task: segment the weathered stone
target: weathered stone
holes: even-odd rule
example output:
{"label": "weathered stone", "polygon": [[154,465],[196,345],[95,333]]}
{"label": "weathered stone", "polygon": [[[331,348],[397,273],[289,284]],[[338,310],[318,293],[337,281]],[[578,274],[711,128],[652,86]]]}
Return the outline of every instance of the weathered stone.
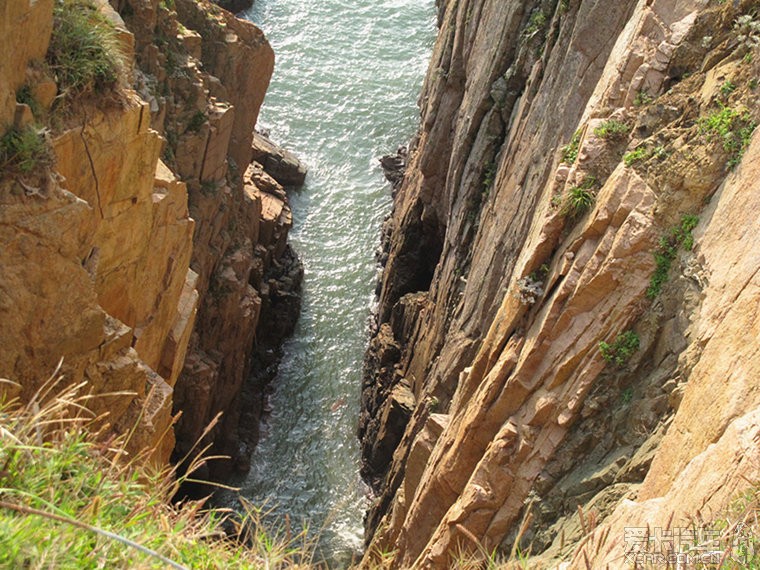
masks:
{"label": "weathered stone", "polygon": [[[562,540],[580,541],[584,534],[572,520],[579,504],[595,508],[595,525],[639,489],[639,501],[676,493],[674,483],[693,458],[722,437],[732,421],[757,407],[749,378],[756,378],[757,344],[737,340],[756,336],[753,281],[758,265],[750,219],[758,214],[748,184],[758,159],[755,139],[734,176],[733,198],[718,189],[726,175],[726,156],[700,132],[697,118],[712,111],[723,81],[741,72],[725,50],[706,58],[701,39],[712,25],[726,30],[747,5],[657,1],[607,5],[582,2],[554,15],[539,52],[524,35],[525,5],[497,8],[488,3],[445,4],[440,32],[422,94],[422,124],[384,233],[385,269],[380,287],[379,309],[368,353],[360,428],[365,462],[373,456],[366,439],[383,432],[395,380],[407,377],[417,403],[391,460],[376,470],[385,475],[367,520],[368,552],[393,550],[392,568],[447,568],[460,550],[511,548],[521,530],[551,556],[573,554]],[[696,251],[674,258],[670,278],[653,304],[647,297],[660,236],[673,236],[684,215],[698,213],[713,195],[695,235]],[[636,332],[640,349],[618,367],[604,363],[599,347],[628,329]],[[427,453],[426,408],[435,401],[452,419]],[[590,205],[574,217],[562,211],[562,202],[589,183]],[[578,132],[578,158],[557,176],[561,148]],[[652,148],[653,156],[625,165],[622,156],[637,148]],[[528,302],[520,294],[529,279],[543,292]],[[604,134],[610,118],[628,125],[624,133]],[[749,92],[740,90],[731,103],[753,108]],[[378,358],[389,343],[396,343],[392,366]],[[411,312],[410,294],[427,296],[424,306]],[[731,234],[743,244],[725,238],[726,228],[749,228]],[[722,473],[737,481],[730,460]],[[753,436],[745,428],[742,446]],[[584,568],[578,556],[573,567]]]}
{"label": "weathered stone", "polygon": [[[2,180],[0,310],[5,322],[0,345],[0,374],[21,382],[20,396],[27,398],[63,358],[66,380],[87,380],[92,392],[129,392],[116,397],[95,398],[94,411],[111,413],[108,420],[118,432],[132,432],[131,449],[154,448],[154,459],[164,463],[175,444],[171,426],[172,407],[184,414],[178,429],[178,452],[183,455],[214,415],[226,411],[225,421],[211,436],[221,450],[237,437],[240,393],[251,364],[250,352],[262,312],[272,305],[284,315],[297,309],[297,291],[301,268],[285,241],[293,220],[283,192],[278,207],[267,209],[267,243],[260,243],[263,193],[250,184],[245,190],[239,178],[250,162],[253,127],[273,68],[273,52],[260,30],[203,0],[176,0],[176,12],[154,2],[119,2],[120,15],[107,0],[96,0],[97,9],[114,24],[126,63],[125,76],[131,78],[135,59],[140,68],[134,76],[144,99],[127,89],[103,96],[101,105],[86,97],[72,101],[52,138],[56,172],[34,172],[29,180]],[[0,60],[0,125],[3,130],[14,120],[16,90],[26,81],[41,112],[34,118],[26,105],[19,106],[18,126],[47,120],[58,87],[34,61],[44,58],[52,27],[52,0],[4,3],[0,9],[0,43],[8,56]],[[271,330],[285,330],[294,320],[288,316]],[[283,275],[268,273],[274,263]]]}
{"label": "weathered stone", "polygon": [[16,92],[24,83],[28,64],[33,61],[42,59],[47,51],[52,30],[52,18],[53,0],[40,0],[35,2],[9,1],[0,4],[0,52],[3,56],[0,60],[0,132],[4,133],[13,120],[16,107]]}
{"label": "weathered stone", "polygon": [[253,139],[253,160],[262,164],[266,172],[282,186],[303,186],[307,170],[294,154],[278,146],[263,134],[256,132]]}

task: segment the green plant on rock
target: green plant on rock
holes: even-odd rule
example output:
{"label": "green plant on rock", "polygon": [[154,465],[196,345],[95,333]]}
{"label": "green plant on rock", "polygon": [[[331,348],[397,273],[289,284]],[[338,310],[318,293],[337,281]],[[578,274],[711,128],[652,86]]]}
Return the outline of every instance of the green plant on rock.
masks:
{"label": "green plant on rock", "polygon": [[560,213],[565,217],[578,218],[588,211],[593,205],[595,201],[595,195],[593,191],[597,183],[596,178],[592,176],[587,176],[580,185],[570,188],[563,199],[562,206]]}
{"label": "green plant on rock", "polygon": [[625,164],[628,168],[637,162],[649,158],[652,154],[646,147],[642,146],[634,150],[625,154],[623,158]]}
{"label": "green plant on rock", "polygon": [[495,161],[491,161],[486,167],[484,171],[483,178],[483,189],[482,191],[483,199],[487,198],[489,195],[494,183],[496,174],[497,166]]}
{"label": "green plant on rock", "polygon": [[17,172],[24,174],[30,173],[36,169],[49,163],[51,158],[50,148],[45,134],[45,130],[31,126],[20,129],[13,127],[0,139],[0,171]]}
{"label": "green plant on rock", "polygon": [[637,92],[633,102],[634,106],[638,107],[646,105],[653,101],[653,98],[646,90],[642,89]]}
{"label": "green plant on rock", "polygon": [[728,167],[732,169],[739,164],[744,153],[749,144],[752,134],[757,125],[747,109],[737,110],[718,102],[719,109],[700,119],[698,123],[700,132],[710,141],[716,140],[721,142],[722,147],[729,157],[727,163]]}
{"label": "green plant on rock", "polygon": [[650,284],[646,293],[648,298],[655,299],[659,294],[663,284],[667,281],[669,272],[673,261],[676,257],[680,246],[688,252],[693,248],[694,242],[692,233],[699,221],[698,217],[693,215],[684,215],[679,225],[673,228],[664,236],[660,238],[657,249],[654,253],[656,268],[650,280]]}
{"label": "green plant on rock", "polygon": [[638,334],[633,331],[626,331],[617,336],[615,340],[612,344],[603,341],[599,343],[599,348],[604,360],[609,363],[613,363],[620,368],[624,367],[635,352],[639,349],[640,341]]}
{"label": "green plant on rock", "polygon": [[572,165],[577,160],[581,138],[581,131],[579,128],[573,135],[569,143],[561,148],[562,162]]}
{"label": "green plant on rock", "polygon": [[40,118],[42,109],[32,93],[31,85],[25,84],[16,91],[16,102],[29,106],[35,118]]}
{"label": "green plant on rock", "polygon": [[525,29],[524,34],[529,37],[533,36],[542,31],[543,31],[548,22],[547,15],[540,9],[533,12],[530,17],[526,28]]}
{"label": "green plant on rock", "polygon": [[630,128],[627,124],[615,119],[610,119],[605,121],[594,129],[594,134],[601,138],[608,139],[621,138],[629,133]]}
{"label": "green plant on rock", "polygon": [[727,80],[720,86],[720,92],[723,96],[727,96],[731,94],[738,87],[731,80]]}
{"label": "green plant on rock", "polygon": [[206,122],[208,119],[206,115],[201,111],[197,111],[191,118],[189,122],[188,121],[187,131],[197,133]]}
{"label": "green plant on rock", "polygon": [[652,153],[652,157],[653,157],[659,160],[665,160],[668,156],[668,152],[664,146],[660,145],[653,149]]}
{"label": "green plant on rock", "polygon": [[101,91],[114,87],[123,76],[125,65],[117,31],[109,20],[99,12],[92,2],[85,0],[56,0],[54,7],[53,32],[46,58],[51,70],[55,74],[61,93],[71,96],[88,91]]}

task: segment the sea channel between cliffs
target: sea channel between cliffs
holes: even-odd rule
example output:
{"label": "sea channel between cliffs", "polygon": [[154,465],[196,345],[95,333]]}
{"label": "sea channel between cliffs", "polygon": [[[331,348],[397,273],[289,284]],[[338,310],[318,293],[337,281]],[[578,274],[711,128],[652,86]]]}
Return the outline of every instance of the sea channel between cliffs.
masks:
{"label": "sea channel between cliffs", "polygon": [[367,507],[367,491],[359,475],[360,452],[356,434],[364,350],[377,277],[375,255],[382,220],[390,210],[390,190],[377,161],[380,156],[409,141],[419,123],[417,100],[436,30],[434,0],[399,0],[381,3],[365,0],[347,3],[288,0],[257,0],[253,8],[239,15],[263,28],[276,53],[276,66],[257,127],[271,132],[271,137],[297,153],[310,169],[304,188],[289,195],[295,224],[289,238],[304,263],[302,313],[293,337],[286,343],[262,428],[262,437],[252,457],[250,473],[235,482],[245,498],[272,509],[273,520],[287,515],[294,525],[303,520],[321,537],[321,554],[339,562],[362,550],[362,517]]}

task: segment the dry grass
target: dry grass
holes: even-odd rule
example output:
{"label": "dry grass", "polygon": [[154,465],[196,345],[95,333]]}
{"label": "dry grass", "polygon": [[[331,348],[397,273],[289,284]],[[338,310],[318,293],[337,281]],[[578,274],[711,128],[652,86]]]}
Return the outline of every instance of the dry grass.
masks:
{"label": "dry grass", "polygon": [[[219,568],[242,569],[311,567],[313,543],[304,530],[292,534],[287,524],[277,531],[266,530],[262,522],[263,513],[250,504],[242,518],[227,511],[207,509],[204,500],[170,504],[170,499],[183,481],[172,470],[148,471],[144,459],[151,454],[147,449],[144,457],[130,457],[125,450],[125,438],[105,438],[103,418],[96,418],[88,409],[89,396],[82,396],[84,385],[64,387],[61,377],[55,373],[27,404],[14,401],[0,402],[0,568],[194,568]],[[238,531],[231,536],[223,530],[223,524]]]}

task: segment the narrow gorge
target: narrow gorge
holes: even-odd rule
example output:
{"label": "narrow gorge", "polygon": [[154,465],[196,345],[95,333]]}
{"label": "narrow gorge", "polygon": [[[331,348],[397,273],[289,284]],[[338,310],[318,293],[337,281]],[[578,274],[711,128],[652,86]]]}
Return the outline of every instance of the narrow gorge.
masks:
{"label": "narrow gorge", "polygon": [[[760,3],[756,0],[412,0],[331,2],[305,0],[0,0],[0,475],[0,567],[178,567],[183,568],[342,567],[379,568],[754,568],[760,559],[760,527],[751,514],[760,508],[760,196],[756,172],[760,163]],[[143,486],[163,467],[161,487],[189,481],[160,516],[137,514],[165,530],[146,537],[109,527],[103,512],[121,500],[101,499],[104,478],[128,474]],[[113,466],[129,455],[131,467],[88,474],[70,513],[62,489],[80,473],[75,459],[36,496],[22,476],[53,459],[71,432],[92,444],[90,455]],[[194,531],[206,505],[187,498],[210,491],[198,481],[223,482],[241,490],[217,492],[213,505],[262,512],[263,555],[247,523]],[[89,420],[40,417],[63,385],[88,395],[64,408]],[[275,542],[291,538],[304,523],[317,544],[277,560]],[[156,540],[183,532],[196,549],[221,539],[220,554],[199,556]],[[63,525],[80,533],[68,548],[55,540]],[[106,530],[126,544],[126,558],[116,556]],[[32,534],[29,524],[46,517],[59,521]],[[17,412],[32,426],[17,434]],[[173,519],[185,507],[190,519]]]}

